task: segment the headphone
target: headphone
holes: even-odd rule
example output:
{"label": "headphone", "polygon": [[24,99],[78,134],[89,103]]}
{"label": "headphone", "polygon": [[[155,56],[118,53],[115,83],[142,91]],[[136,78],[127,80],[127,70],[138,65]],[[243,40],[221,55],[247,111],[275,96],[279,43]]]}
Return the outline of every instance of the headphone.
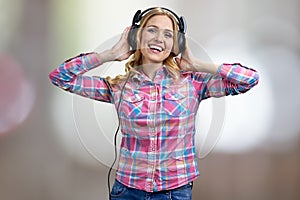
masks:
{"label": "headphone", "polygon": [[[142,12],[141,10],[138,10],[135,14],[133,18],[132,23],[131,29],[128,36],[128,42],[132,49],[132,50],[136,50],[137,48],[137,42],[136,40],[137,32],[140,26],[139,23],[145,14],[152,10],[157,8],[158,7],[153,7],[147,9]],[[185,50],[185,46],[186,40],[185,35],[187,27],[185,19],[182,15],[181,17],[178,16],[172,11],[166,8],[160,7],[162,9],[169,12],[170,13],[174,16],[177,21],[178,27],[179,27],[178,34],[178,43],[179,53],[183,52]]]}

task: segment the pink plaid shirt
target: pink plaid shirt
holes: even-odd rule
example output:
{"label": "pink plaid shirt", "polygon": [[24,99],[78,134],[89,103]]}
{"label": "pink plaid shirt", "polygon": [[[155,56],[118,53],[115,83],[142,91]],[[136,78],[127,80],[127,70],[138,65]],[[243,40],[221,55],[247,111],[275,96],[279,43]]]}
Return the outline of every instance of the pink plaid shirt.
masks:
{"label": "pink plaid shirt", "polygon": [[119,112],[122,136],[121,146],[116,179],[125,185],[131,187],[149,192],[173,189],[186,184],[196,179],[199,175],[196,158],[194,137],[195,133],[195,118],[201,100],[211,97],[221,97],[227,95],[234,95],[245,92],[257,84],[259,77],[255,70],[236,64],[222,64],[218,69],[217,75],[200,72],[181,72],[180,80],[174,81],[165,67],[159,68],[153,81],[140,71],[132,76],[125,85],[122,98],[120,99],[122,88],[125,82],[115,85],[110,85],[104,78],[93,76],[83,76],[84,73],[98,66],[100,62],[94,53],[80,55],[65,62],[49,74],[52,83],[65,90],[97,100],[112,103],[117,106],[121,100]]}

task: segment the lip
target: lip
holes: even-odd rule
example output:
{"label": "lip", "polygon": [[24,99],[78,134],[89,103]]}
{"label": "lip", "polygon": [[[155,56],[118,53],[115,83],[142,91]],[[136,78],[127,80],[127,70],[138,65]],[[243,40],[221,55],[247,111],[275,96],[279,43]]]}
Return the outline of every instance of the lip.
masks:
{"label": "lip", "polygon": [[164,51],[165,50],[163,46],[156,44],[149,44],[148,46],[150,50],[157,49],[159,53]]}

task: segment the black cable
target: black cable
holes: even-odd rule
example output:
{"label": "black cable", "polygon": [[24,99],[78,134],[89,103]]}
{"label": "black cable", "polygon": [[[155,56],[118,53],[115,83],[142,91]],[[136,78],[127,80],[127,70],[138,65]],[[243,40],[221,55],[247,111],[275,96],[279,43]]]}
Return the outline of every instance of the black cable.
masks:
{"label": "black cable", "polygon": [[123,93],[126,85],[129,79],[131,72],[130,70],[129,73],[121,90],[120,99],[117,106],[118,125],[114,135],[114,160],[108,172],[107,178],[108,188],[109,196],[109,200],[111,200],[110,179],[111,172],[114,165],[117,159],[117,134],[120,128],[120,121],[119,110],[121,102],[123,97]]}

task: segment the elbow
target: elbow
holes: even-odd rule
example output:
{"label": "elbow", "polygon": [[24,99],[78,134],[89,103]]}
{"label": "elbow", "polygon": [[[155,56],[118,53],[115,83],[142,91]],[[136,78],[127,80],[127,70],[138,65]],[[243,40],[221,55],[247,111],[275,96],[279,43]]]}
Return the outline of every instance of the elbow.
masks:
{"label": "elbow", "polygon": [[229,94],[232,95],[236,95],[240,94],[245,93],[251,89],[259,83],[259,75],[256,73],[253,77],[243,84],[236,85],[232,85],[228,91]]}
{"label": "elbow", "polygon": [[255,86],[259,83],[259,80],[260,78],[258,73],[255,73],[253,77],[253,78],[250,79],[249,84],[250,88],[254,87]]}
{"label": "elbow", "polygon": [[256,74],[254,75],[250,85],[252,86],[250,87],[253,87],[257,85],[259,81],[259,77],[258,73],[254,73]]}
{"label": "elbow", "polygon": [[70,81],[66,75],[62,74],[56,69],[53,71],[48,75],[50,80],[52,84],[64,90],[69,91],[71,90],[71,86]]}
{"label": "elbow", "polygon": [[255,73],[253,77],[249,80],[247,85],[240,90],[242,90],[241,93],[244,93],[248,91],[254,87],[254,86],[258,85],[260,77],[259,79],[259,77],[258,73]]}
{"label": "elbow", "polygon": [[55,76],[54,75],[54,71],[50,72],[48,76],[51,82],[53,81],[51,80],[53,80]]}
{"label": "elbow", "polygon": [[49,72],[49,75],[48,75],[51,82],[53,84],[57,86],[58,86],[57,81],[58,83],[57,78],[57,73],[55,69],[54,72],[53,70],[50,74]]}

